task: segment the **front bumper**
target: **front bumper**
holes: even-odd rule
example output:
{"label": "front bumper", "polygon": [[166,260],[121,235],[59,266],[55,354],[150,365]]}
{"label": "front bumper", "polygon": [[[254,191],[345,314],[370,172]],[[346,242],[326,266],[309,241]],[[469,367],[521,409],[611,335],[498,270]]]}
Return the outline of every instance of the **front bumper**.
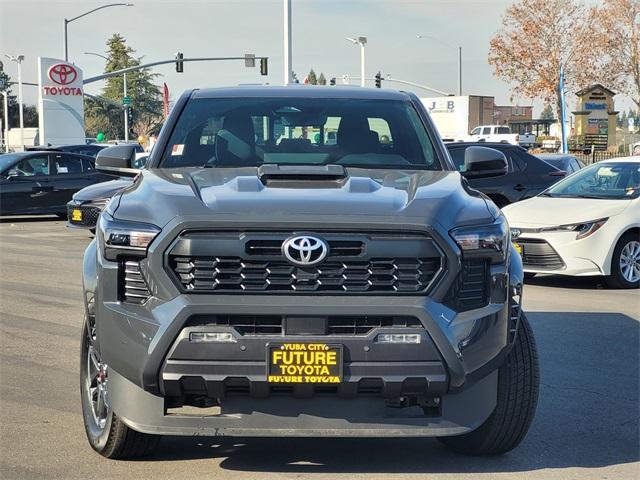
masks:
{"label": "front bumper", "polygon": [[554,274],[574,276],[608,275],[608,260],[612,246],[609,242],[603,241],[603,232],[599,231],[591,236],[584,239],[576,240],[576,232],[524,232],[516,241],[524,247],[523,258],[523,268],[525,272]]}

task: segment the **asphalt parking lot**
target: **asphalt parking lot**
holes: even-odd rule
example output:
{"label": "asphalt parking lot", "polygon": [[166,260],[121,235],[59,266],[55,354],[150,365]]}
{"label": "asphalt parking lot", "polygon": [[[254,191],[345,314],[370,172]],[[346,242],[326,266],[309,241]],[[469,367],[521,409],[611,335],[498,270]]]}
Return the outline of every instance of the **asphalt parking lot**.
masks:
{"label": "asphalt parking lot", "polygon": [[470,458],[450,453],[432,439],[265,439],[165,438],[154,456],[133,462],[116,462],[103,459],[91,450],[85,439],[80,410],[78,368],[82,312],[80,275],[83,249],[90,239],[86,232],[66,229],[63,222],[54,218],[7,218],[0,220],[0,477],[4,479],[75,478],[210,478],[217,479],[326,478],[451,478],[640,479],[639,382],[640,357],[640,292],[607,290],[598,279],[535,278],[525,289],[525,303],[538,343],[541,362],[541,392],[537,415],[528,437],[517,449],[504,457]]}

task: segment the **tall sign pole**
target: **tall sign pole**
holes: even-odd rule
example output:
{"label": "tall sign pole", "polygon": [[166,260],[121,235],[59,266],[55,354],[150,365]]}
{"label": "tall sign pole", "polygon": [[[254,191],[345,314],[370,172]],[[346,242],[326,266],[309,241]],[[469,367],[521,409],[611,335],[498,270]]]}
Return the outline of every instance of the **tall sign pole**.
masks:
{"label": "tall sign pole", "polygon": [[564,67],[565,66],[561,65],[560,72],[559,85],[560,115],[561,128],[562,142],[562,153],[568,153],[568,147],[566,127],[566,113],[565,100],[564,77]]}
{"label": "tall sign pole", "polygon": [[291,83],[292,59],[291,17],[291,0],[283,0],[284,14],[284,85],[287,85]]}

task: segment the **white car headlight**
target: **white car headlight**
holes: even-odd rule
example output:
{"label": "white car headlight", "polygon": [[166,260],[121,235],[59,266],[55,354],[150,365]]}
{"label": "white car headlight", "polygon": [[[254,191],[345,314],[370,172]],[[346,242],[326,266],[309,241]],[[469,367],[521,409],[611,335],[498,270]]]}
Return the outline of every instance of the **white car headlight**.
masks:
{"label": "white car headlight", "polygon": [[606,222],[609,218],[603,218],[591,221],[572,224],[563,225],[555,227],[544,228],[540,231],[577,231],[576,239],[582,239],[587,237],[591,235],[601,228]]}

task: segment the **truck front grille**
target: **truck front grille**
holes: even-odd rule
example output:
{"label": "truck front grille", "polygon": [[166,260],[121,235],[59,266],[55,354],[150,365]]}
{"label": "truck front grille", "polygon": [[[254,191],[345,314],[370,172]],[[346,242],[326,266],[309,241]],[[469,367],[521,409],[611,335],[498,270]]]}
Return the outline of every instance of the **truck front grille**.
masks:
{"label": "truck front grille", "polygon": [[[388,327],[393,328],[423,328],[421,323],[417,318],[408,316],[330,316],[309,318],[309,322],[316,324],[313,335],[324,335],[343,336],[366,335],[376,328]],[[196,315],[189,319],[186,326],[228,326],[233,328],[240,334],[244,336],[273,336],[300,335],[289,330],[287,324],[287,316],[278,315]]]}
{"label": "truck front grille", "polygon": [[171,268],[184,289],[193,293],[204,292],[277,292],[300,293],[328,292],[333,293],[415,293],[425,291],[440,269],[441,262],[440,258],[380,258],[363,261],[354,260],[337,262],[328,261],[313,267],[302,268],[294,266],[285,261],[259,261],[247,260],[237,257],[187,257],[179,256],[171,258]]}

